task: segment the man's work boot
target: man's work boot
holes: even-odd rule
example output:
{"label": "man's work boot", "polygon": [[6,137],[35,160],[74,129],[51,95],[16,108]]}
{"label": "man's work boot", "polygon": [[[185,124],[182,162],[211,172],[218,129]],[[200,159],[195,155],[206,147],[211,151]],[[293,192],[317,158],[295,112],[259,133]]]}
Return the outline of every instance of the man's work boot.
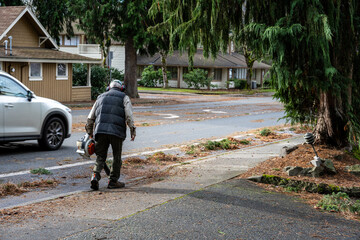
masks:
{"label": "man's work boot", "polygon": [[90,188],[94,190],[98,190],[99,188],[99,181],[101,177],[100,176],[98,173],[93,173],[91,180],[91,184]]}
{"label": "man's work boot", "polygon": [[122,182],[109,180],[108,187],[106,188],[112,189],[117,188],[121,188],[125,187],[125,183]]}

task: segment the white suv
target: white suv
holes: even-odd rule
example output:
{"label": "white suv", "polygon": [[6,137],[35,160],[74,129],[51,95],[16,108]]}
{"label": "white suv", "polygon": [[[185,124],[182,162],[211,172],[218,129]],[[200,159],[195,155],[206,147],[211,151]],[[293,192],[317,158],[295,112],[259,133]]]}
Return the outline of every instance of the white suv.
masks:
{"label": "white suv", "polygon": [[70,138],[72,122],[71,110],[67,107],[56,101],[50,99],[39,97],[29,90],[26,86],[10,75],[0,70],[0,144],[17,141],[33,140],[37,140],[40,146],[48,150],[55,150],[60,148],[65,138]]}

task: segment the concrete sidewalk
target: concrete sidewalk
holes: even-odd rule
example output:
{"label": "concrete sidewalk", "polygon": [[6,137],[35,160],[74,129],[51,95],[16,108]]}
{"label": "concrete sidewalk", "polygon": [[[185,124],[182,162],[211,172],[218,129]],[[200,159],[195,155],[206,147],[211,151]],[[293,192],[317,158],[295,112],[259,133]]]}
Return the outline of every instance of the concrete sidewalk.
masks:
{"label": "concrete sidewalk", "polygon": [[[266,145],[227,152],[223,154],[205,158],[175,167],[176,174],[161,181],[143,185],[128,185],[125,189],[113,190],[101,189],[97,192],[85,192],[34,206],[34,212],[38,209],[39,214],[18,223],[2,223],[0,227],[0,239],[146,239],[303,239],[316,239],[326,237],[332,239],[360,239],[360,226],[358,222],[343,220],[331,214],[319,212],[295,198],[280,194],[267,192],[259,188],[255,184],[239,179],[231,179],[270,157],[278,156],[282,146],[302,143],[304,139],[300,137]],[[50,209],[45,215],[41,215],[45,208]]]}

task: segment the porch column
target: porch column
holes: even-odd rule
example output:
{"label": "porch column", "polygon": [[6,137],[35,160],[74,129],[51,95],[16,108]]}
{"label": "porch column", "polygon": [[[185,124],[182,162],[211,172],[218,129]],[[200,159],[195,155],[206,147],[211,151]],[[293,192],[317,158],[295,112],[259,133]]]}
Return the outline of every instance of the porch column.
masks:
{"label": "porch column", "polygon": [[88,69],[87,74],[87,86],[91,87],[91,64],[87,64],[87,71]]}
{"label": "porch column", "polygon": [[227,68],[227,75],[226,84],[226,88],[229,89],[229,77],[230,73],[228,72],[230,72],[230,68]]}
{"label": "porch column", "polygon": [[181,84],[180,86],[181,76],[182,67],[177,67],[178,71],[177,72],[177,88],[180,88]]}

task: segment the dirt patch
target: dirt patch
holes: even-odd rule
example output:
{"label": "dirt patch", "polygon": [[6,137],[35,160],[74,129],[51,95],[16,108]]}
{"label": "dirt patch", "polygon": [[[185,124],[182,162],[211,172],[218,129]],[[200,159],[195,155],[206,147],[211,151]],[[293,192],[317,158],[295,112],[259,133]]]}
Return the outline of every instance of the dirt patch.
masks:
{"label": "dirt patch", "polygon": [[257,139],[258,137],[260,141],[265,142],[272,142],[278,140],[286,139],[291,137],[294,136],[289,134],[283,133],[275,133],[274,132],[270,133],[270,134],[266,136],[256,135]]}
{"label": "dirt patch", "polygon": [[263,162],[242,175],[243,178],[262,174],[275,175],[296,180],[300,180],[318,183],[323,183],[346,187],[360,187],[360,177],[350,174],[344,167],[360,163],[360,161],[349,154],[337,149],[322,145],[315,147],[318,154],[322,159],[331,159],[333,162],[337,172],[335,175],[325,175],[318,178],[293,176],[289,177],[283,170],[286,166],[297,166],[305,168],[308,167],[312,167],[311,161],[315,155],[310,145],[307,144],[303,145],[298,145],[299,148],[282,158],[280,157],[276,157]]}
{"label": "dirt patch", "polygon": [[[344,187],[360,187],[360,177],[351,174],[346,170],[346,166],[360,164],[359,160],[355,158],[350,154],[335,148],[323,145],[319,145],[315,146],[318,155],[323,159],[331,159],[333,162],[337,172],[335,175],[325,175],[317,178],[301,176],[289,176],[283,169],[287,166],[297,166],[305,168],[309,167],[313,167],[310,162],[315,155],[311,146],[307,144],[303,145],[298,145],[299,148],[284,157],[276,157],[263,162],[238,177],[243,178],[265,174],[278,176],[290,179],[312,182],[318,184],[322,183]],[[284,188],[267,184],[257,183],[259,186],[271,191],[275,191],[297,196],[305,200],[309,204],[315,207],[318,202],[324,195],[319,194],[309,193],[305,191],[297,192],[288,192]],[[352,214],[339,213],[347,218],[360,220],[359,216]]]}
{"label": "dirt patch", "polygon": [[37,189],[41,188],[40,189],[53,187],[57,186],[59,182],[55,179],[45,179],[47,180],[42,179],[42,180],[31,182],[24,182],[19,184],[15,184],[10,182],[2,184],[0,184],[0,197],[3,197],[11,195],[19,195],[25,192],[32,191],[30,190]]}

